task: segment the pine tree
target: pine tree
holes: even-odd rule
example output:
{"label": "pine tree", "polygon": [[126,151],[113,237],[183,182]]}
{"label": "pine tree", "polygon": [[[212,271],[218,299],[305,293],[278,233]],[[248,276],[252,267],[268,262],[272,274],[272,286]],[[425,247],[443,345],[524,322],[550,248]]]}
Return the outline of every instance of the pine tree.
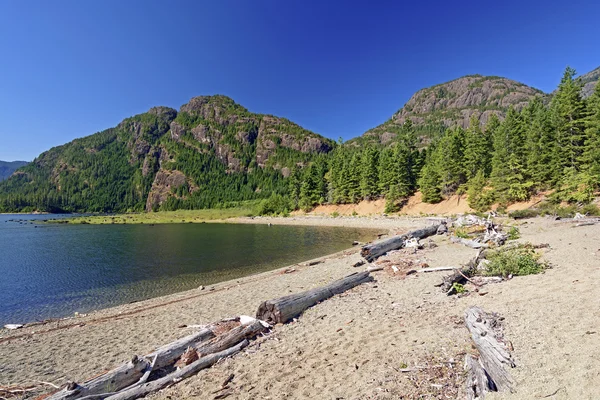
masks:
{"label": "pine tree", "polygon": [[574,69],[567,67],[564,73],[563,77],[551,102],[550,108],[552,119],[555,129],[555,133],[557,145],[554,160],[555,164],[553,169],[558,174],[562,174],[564,168],[569,167],[573,168],[578,171],[585,141],[585,128],[584,124],[585,110],[585,106],[581,96],[582,84],[574,78],[576,73]]}
{"label": "pine tree", "polygon": [[489,139],[489,135],[485,134],[480,128],[479,120],[475,115],[471,115],[470,124],[465,134],[464,162],[464,166],[466,177],[469,180],[475,177],[480,170],[484,176],[488,176],[491,171],[491,153],[492,147]]}
{"label": "pine tree", "polygon": [[379,152],[374,146],[369,146],[362,152],[361,161],[361,167],[360,184],[361,196],[365,199],[369,200],[374,198],[379,194],[378,181],[378,174]]}
{"label": "pine tree", "polygon": [[540,97],[536,97],[523,110],[521,114],[524,122],[525,138],[525,164],[528,175],[535,188],[544,189],[549,186],[553,176],[558,175],[552,170],[553,162],[553,156],[556,155],[554,130],[552,127],[548,111],[544,105]]}
{"label": "pine tree", "polygon": [[494,146],[494,151],[492,159],[492,171],[491,176],[494,189],[500,201],[504,203],[508,202],[524,200],[528,198],[530,189],[532,184],[527,178],[525,174],[525,151],[523,125],[520,115],[512,106],[507,113],[505,120],[501,123],[495,131],[493,140]]}
{"label": "pine tree", "polygon": [[600,84],[597,84],[593,93],[588,100],[588,111],[589,115],[586,121],[586,138],[585,147],[582,159],[583,167],[590,177],[596,190],[600,189]]}
{"label": "pine tree", "polygon": [[435,157],[437,164],[436,168],[441,180],[441,186],[442,194],[447,195],[455,193],[458,188],[466,182],[466,174],[464,166],[464,157],[465,131],[460,127],[456,127],[446,131],[439,144],[436,148],[436,153]]}

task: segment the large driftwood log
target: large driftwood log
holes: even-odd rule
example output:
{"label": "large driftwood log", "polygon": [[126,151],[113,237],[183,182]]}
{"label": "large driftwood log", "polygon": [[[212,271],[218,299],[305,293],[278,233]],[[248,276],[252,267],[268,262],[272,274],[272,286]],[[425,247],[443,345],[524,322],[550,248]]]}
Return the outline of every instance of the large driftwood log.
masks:
{"label": "large driftwood log", "polygon": [[185,351],[190,346],[195,345],[197,346],[215,337],[215,335],[210,328],[205,328],[196,333],[192,334],[161,347],[154,352],[147,355],[145,358],[150,360],[156,357],[157,359],[154,366],[154,369],[159,369],[169,365],[176,361]]}
{"label": "large driftwood log", "polygon": [[222,351],[235,345],[246,339],[250,339],[267,329],[258,319],[249,324],[236,327],[225,333],[205,343],[200,343],[195,346],[196,350],[201,357],[210,354],[216,353]]}
{"label": "large driftwood log", "polygon": [[361,252],[361,256],[365,258],[369,262],[371,262],[389,251],[399,249],[404,247],[406,241],[411,238],[422,239],[436,234],[440,225],[436,224],[425,228],[413,231],[403,235],[396,236],[378,241],[362,247]]}
{"label": "large driftwood log", "polygon": [[469,354],[465,355],[465,361],[464,368],[467,373],[466,383],[465,384],[465,394],[467,400],[471,400],[484,399],[486,393],[490,392],[492,384],[478,359]]}
{"label": "large driftwood log", "polygon": [[515,364],[505,343],[499,319],[497,315],[492,313],[488,313],[478,307],[471,307],[465,311],[465,323],[480,355],[479,361],[490,381],[488,386],[491,390],[512,392],[514,383],[505,366],[513,368]]}
{"label": "large driftwood log", "polygon": [[225,350],[202,357],[196,361],[179,370],[159,379],[129,389],[106,397],[106,400],[131,400],[146,396],[151,393],[158,391],[193,375],[201,370],[211,366],[221,359],[231,356],[235,354],[248,345],[248,340],[244,339],[243,341],[236,345]]}
{"label": "large driftwood log", "polygon": [[[70,400],[84,398],[93,398],[90,396],[111,392],[116,392],[139,382],[148,370],[159,369],[171,364],[181,356],[188,346],[195,344],[201,343],[215,336],[211,329],[207,328],[161,347],[154,352],[142,358],[134,356],[132,360],[112,370],[107,373],[94,378],[81,384],[73,383],[48,397],[47,400]],[[148,360],[154,360],[154,365]]]}
{"label": "large driftwood log", "polygon": [[259,306],[256,317],[260,320],[273,324],[280,323],[284,323],[290,320],[317,303],[363,283],[373,280],[368,270],[364,272],[354,273],[344,278],[333,282],[323,287],[313,289],[300,293],[286,296],[276,299],[265,301]]}
{"label": "large driftwood log", "polygon": [[70,400],[108,392],[114,392],[134,384],[140,380],[149,366],[150,362],[142,358],[134,356],[132,360],[104,374],[85,382],[81,385],[73,382],[63,389],[46,398],[48,400]]}

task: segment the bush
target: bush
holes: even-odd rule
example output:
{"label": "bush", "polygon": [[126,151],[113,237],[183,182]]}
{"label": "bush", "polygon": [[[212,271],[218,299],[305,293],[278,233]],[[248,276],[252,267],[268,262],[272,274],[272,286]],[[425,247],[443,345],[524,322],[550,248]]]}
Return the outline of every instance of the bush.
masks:
{"label": "bush", "polygon": [[458,294],[465,293],[466,291],[463,284],[457,283],[453,283],[451,290],[452,289]]}
{"label": "bush", "polygon": [[525,248],[518,248],[513,250],[495,252],[486,258],[490,261],[487,265],[485,275],[508,277],[509,275],[518,276],[541,273],[547,266],[539,261],[540,255],[531,249]]}
{"label": "bush", "polygon": [[510,228],[507,233],[508,235],[508,240],[515,240],[520,238],[520,232],[518,228],[513,226],[513,227]]}
{"label": "bush", "polygon": [[526,209],[524,210],[520,210],[514,211],[509,213],[509,217],[510,217],[516,220],[521,219],[533,218],[538,216],[539,215],[539,211],[538,210],[530,209]]}
{"label": "bush", "polygon": [[288,214],[291,207],[289,199],[287,197],[277,194],[272,194],[269,198],[262,201],[259,206],[258,211],[258,215],[269,215]]}
{"label": "bush", "polygon": [[587,204],[582,207],[580,212],[585,215],[594,216],[599,216],[600,214],[600,208],[595,204]]}

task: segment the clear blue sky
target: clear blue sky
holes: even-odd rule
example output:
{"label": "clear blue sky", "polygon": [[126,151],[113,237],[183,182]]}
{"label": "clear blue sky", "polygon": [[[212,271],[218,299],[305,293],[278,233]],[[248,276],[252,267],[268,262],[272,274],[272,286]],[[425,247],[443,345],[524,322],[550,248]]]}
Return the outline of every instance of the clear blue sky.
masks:
{"label": "clear blue sky", "polygon": [[549,92],[555,88],[567,64],[582,74],[600,65],[600,2],[594,1],[420,1],[266,1],[258,0],[154,1],[148,0],[56,1],[0,0],[0,160],[32,159],[46,149],[115,125],[123,119],[160,104],[178,108],[192,97],[204,94],[226,94],[252,111],[284,116],[326,137],[349,139],[388,119],[418,89],[472,73],[506,76]]}

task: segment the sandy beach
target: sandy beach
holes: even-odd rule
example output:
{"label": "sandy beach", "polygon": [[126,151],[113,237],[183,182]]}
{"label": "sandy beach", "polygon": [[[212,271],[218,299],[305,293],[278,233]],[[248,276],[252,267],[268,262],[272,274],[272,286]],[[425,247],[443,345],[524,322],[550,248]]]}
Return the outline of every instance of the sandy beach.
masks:
{"label": "sandy beach", "polygon": [[[474,304],[504,317],[504,334],[514,347],[513,353],[517,366],[510,371],[516,382],[516,393],[488,395],[488,399],[599,399],[600,393],[600,225],[577,227],[547,218],[536,218],[519,224],[522,241],[550,244],[550,249],[543,249],[543,258],[553,266],[542,274],[515,278],[501,283],[487,285],[465,297],[448,296],[435,286],[447,272],[406,274],[407,270],[425,264],[431,267],[462,265],[474,256],[476,250],[449,242],[447,235],[430,238],[438,246],[416,251],[406,249],[387,256],[403,262],[398,274],[386,270],[372,273],[376,281],[362,285],[310,308],[294,322],[274,327],[271,334],[256,341],[241,353],[150,397],[158,399],[214,399],[227,376],[234,374],[228,399],[425,399],[454,398],[463,381],[462,362],[465,353],[473,351],[470,336],[463,322],[464,309]],[[0,385],[24,384],[43,381],[61,385],[72,379],[80,382],[112,368],[138,354],[147,354],[157,347],[194,332],[188,325],[202,324],[237,315],[254,315],[261,301],[320,286],[364,268],[352,266],[360,259],[357,246],[342,252],[320,258],[322,263],[310,266],[303,263],[217,285],[99,311],[75,318],[30,326],[14,331],[0,330]],[[423,218],[347,217],[349,218],[310,217],[236,219],[234,222],[321,225],[378,228],[384,232],[401,233],[432,223]],[[284,268],[293,268],[295,272],[282,274]]]}

